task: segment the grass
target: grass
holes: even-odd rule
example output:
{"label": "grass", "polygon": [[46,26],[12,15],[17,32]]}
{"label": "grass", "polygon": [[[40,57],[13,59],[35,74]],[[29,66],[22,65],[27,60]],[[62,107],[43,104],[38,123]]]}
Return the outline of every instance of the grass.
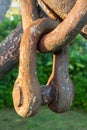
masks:
{"label": "grass", "polygon": [[0,109],[0,130],[87,130],[87,113],[82,111],[72,110],[68,112],[61,114],[56,114],[51,111],[47,108],[43,106],[43,108],[42,106],[39,112],[36,116],[30,118],[24,119],[18,116],[14,110],[15,109]]}

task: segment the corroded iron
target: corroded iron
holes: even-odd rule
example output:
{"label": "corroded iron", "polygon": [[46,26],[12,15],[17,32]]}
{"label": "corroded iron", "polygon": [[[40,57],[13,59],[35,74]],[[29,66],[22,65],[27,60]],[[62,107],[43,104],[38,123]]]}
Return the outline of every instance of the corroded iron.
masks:
{"label": "corroded iron", "polygon": [[[62,19],[64,19],[70,11],[74,6],[76,2],[76,0],[54,0],[56,1],[52,0],[40,0],[41,1],[43,2],[45,6],[48,6],[50,10],[51,10],[58,16]],[[38,0],[38,1],[39,1],[39,0]]]}
{"label": "corroded iron", "polygon": [[[40,86],[39,82],[37,78],[36,65],[36,55],[37,45],[40,39],[40,37],[44,35],[44,33],[47,33],[55,28],[57,24],[53,20],[49,19],[41,19],[34,22],[28,23],[27,19],[26,20],[26,22],[24,19],[23,23],[24,32],[22,38],[20,46],[20,51],[19,68],[19,73],[14,85],[13,94],[13,101],[16,112],[21,116],[24,117],[32,116],[36,114],[40,106],[41,102],[41,95]],[[27,2],[36,2],[34,1],[19,1],[22,2],[21,6],[22,10],[22,14],[23,20],[26,13],[26,18],[28,17],[29,13],[29,11],[27,7],[28,6]],[[32,13],[31,9],[30,11],[30,14]],[[26,6],[26,11],[25,8],[25,4]],[[33,6],[33,4],[30,5]],[[28,11],[28,14],[27,13]],[[32,20],[32,17],[31,18]]]}
{"label": "corroded iron", "polygon": [[53,66],[52,73],[48,81],[47,85],[50,87],[51,87],[51,92],[52,90],[54,91],[55,89],[56,93],[55,96],[52,101],[53,102],[48,103],[48,107],[53,111],[58,113],[60,112],[64,112],[68,110],[69,110],[73,100],[74,94],[74,86],[69,76],[69,72],[68,68],[69,70],[68,65],[69,65],[68,60],[68,46],[64,46],[64,47],[54,54],[53,59]]}
{"label": "corroded iron", "polygon": [[47,83],[47,85],[42,86],[41,90],[42,98],[42,104],[48,104],[48,107],[53,111],[57,113],[65,112],[65,111],[69,110],[73,100],[74,94],[74,86],[69,76],[68,63],[69,65],[68,56],[68,46],[65,46],[53,55],[53,67],[52,72],[49,79]]}
{"label": "corroded iron", "polygon": [[16,66],[17,66],[19,59],[19,51],[20,41],[23,31],[21,26],[18,26],[13,32],[0,43],[0,80]]}
{"label": "corroded iron", "polygon": [[[43,4],[45,3],[45,9],[47,9],[48,13],[47,13],[49,17],[53,18],[54,20],[46,18],[41,19],[37,20],[39,15],[37,9],[35,0],[26,0],[24,1],[20,0],[20,4],[22,9],[22,13],[23,29],[24,31],[20,45],[19,71],[18,76],[14,85],[13,94],[13,100],[15,109],[18,114],[23,117],[33,116],[37,113],[41,103],[47,103],[49,108],[53,111],[58,113],[59,112],[64,112],[70,109],[71,104],[73,99],[74,93],[73,85],[69,76],[68,67],[68,54],[67,45],[69,41],[70,41],[79,33],[86,23],[87,17],[87,1],[85,0],[79,0],[75,1],[76,3],[70,12],[69,11],[70,9],[66,12],[63,15],[63,11],[66,10],[67,5],[62,11],[60,7],[59,9],[62,13],[57,14],[55,10],[50,10],[49,1],[48,2],[39,0],[38,1],[40,5],[44,6]],[[48,81],[47,85],[40,89],[40,85],[37,77],[36,64],[36,54],[37,48],[43,52],[48,51],[48,52],[52,51],[54,52],[52,73]],[[45,34],[47,34],[42,39],[40,43],[39,42],[41,37]],[[58,50],[59,45],[60,46],[64,46],[62,48]],[[59,17],[63,18],[64,16],[65,20],[64,18],[63,22]],[[65,17],[65,14],[69,12],[67,16]],[[35,14],[34,12],[34,7],[36,10]],[[83,7],[80,6],[83,4]],[[70,4],[69,7],[71,8]],[[67,4],[66,1],[65,4]],[[38,42],[39,46],[38,48]],[[64,4],[63,2],[62,5]]]}
{"label": "corroded iron", "polygon": [[[26,64],[27,66],[26,62],[27,64],[26,56],[25,58],[23,57],[21,57],[22,56],[21,53],[23,52],[23,48],[21,47],[20,48],[20,55],[21,58],[20,62],[19,62],[21,65],[21,67],[20,67],[19,68],[21,74],[18,75],[18,77],[14,85],[13,94],[13,101],[14,107],[16,111],[20,116],[25,117],[29,115],[34,114],[36,111],[35,110],[32,112],[33,107],[36,102],[37,99],[36,96],[38,94],[38,102],[39,100],[37,107],[40,105],[41,100],[39,99],[41,95],[40,94],[39,88],[37,86],[38,92],[38,93],[35,93],[35,95],[30,95],[29,86],[28,87],[29,83],[28,82],[29,80],[27,82],[26,78],[27,78],[26,76],[30,77],[27,75],[28,72],[29,75],[28,71],[28,68],[25,67],[24,70],[26,69],[27,71],[27,74],[26,72],[25,75],[22,73],[21,73],[21,68],[24,69],[23,68]],[[38,16],[38,12],[36,6],[36,1],[34,0],[30,1],[32,0],[25,0],[27,1],[21,0],[19,1],[20,3],[22,13],[23,29],[24,30],[26,30],[26,28],[29,28],[30,24],[35,20],[36,20]],[[21,62],[21,60],[24,58],[25,63],[23,61]],[[33,10],[33,8],[35,10],[35,14]],[[24,41],[25,42],[27,42],[25,41],[29,39],[28,38]],[[25,46],[24,45],[25,50],[27,46]],[[26,54],[27,53],[23,54],[23,56],[26,55]],[[21,45],[22,46],[23,42],[23,40]],[[22,66],[22,63],[23,62],[24,64]],[[24,77],[21,76],[23,75]],[[24,44],[26,45],[26,43]],[[23,73],[23,69],[22,71]],[[23,79],[23,83],[22,81]],[[30,93],[32,94],[32,92]],[[33,102],[33,106],[32,104]]]}
{"label": "corroded iron", "polygon": [[[48,16],[55,20],[60,20],[60,17],[63,21],[65,19],[67,15],[74,6],[76,2],[76,0],[54,0],[56,1],[52,0],[38,0],[39,3],[42,8]],[[87,39],[86,36],[87,38],[87,33],[86,27],[87,25],[86,26],[82,29],[80,34],[85,38]],[[86,31],[84,31],[85,29]],[[86,23],[87,24],[87,21]]]}
{"label": "corroded iron", "polygon": [[39,14],[37,13],[39,13],[37,7],[36,6],[36,2],[38,1],[34,0],[24,0],[26,1],[22,0],[19,0],[20,5],[21,9],[22,17],[22,24],[24,32],[26,29],[27,28],[30,26],[33,21],[39,18]]}
{"label": "corroded iron", "polygon": [[64,20],[55,28],[57,29],[55,29],[51,32],[43,37],[41,41],[40,40],[39,49],[42,52],[49,52],[54,51],[52,52],[59,50],[57,49],[67,43],[68,44],[71,40],[75,38],[77,34],[79,34],[81,30],[87,22],[87,0],[77,0],[76,3],[72,9],[68,14]]}
{"label": "corroded iron", "polygon": [[[0,79],[1,79],[17,65],[18,65],[19,57],[18,59],[19,55],[19,49],[21,36],[23,32],[22,29],[22,27],[17,27],[9,36],[0,43],[0,60],[1,58],[0,63]],[[62,20],[58,18],[61,16],[57,16],[57,14],[54,15],[54,11],[51,9],[48,6],[50,5],[46,6],[45,4],[45,9],[44,9],[43,13],[41,10],[44,6],[40,6],[42,7],[39,10],[40,17],[37,12],[38,12],[36,8],[36,0],[35,0],[34,7],[34,8],[32,7],[31,10],[34,12],[30,13],[33,15],[30,16],[29,14],[28,18],[30,18],[30,21],[36,20],[34,19],[36,18],[45,16],[44,15],[44,11],[48,14],[46,15],[48,15],[52,18],[58,21],[59,24]],[[68,10],[73,7],[73,6],[75,2],[75,0],[74,1],[74,2],[73,4],[73,0],[60,0],[61,1],[60,2],[59,5],[62,1],[63,2],[68,5],[68,7],[65,5],[64,6],[65,8],[62,10],[66,9],[65,12],[67,12],[67,8],[68,8]],[[83,37],[87,39],[87,24],[82,30],[80,33]],[[41,52],[44,51],[40,49],[43,48],[42,46],[44,45],[40,44],[39,45],[38,49],[39,49],[39,47]],[[55,0],[47,0],[47,1],[44,0],[44,3],[47,2],[51,1],[50,2],[54,1]],[[60,12],[62,16],[61,10],[62,6],[61,5],[59,9],[60,9]],[[33,19],[33,20],[31,20],[32,16],[34,16]],[[63,14],[66,16],[67,16],[67,13]],[[58,3],[55,6],[56,9],[58,7],[56,7]],[[24,18],[26,19],[26,14]],[[42,1],[43,2],[42,0],[38,0],[38,1]],[[56,3],[56,1],[60,1],[58,0],[56,0],[55,1]],[[29,22],[28,22],[29,25],[31,23]],[[14,48],[15,49],[10,49],[10,48]],[[67,43],[69,42],[66,43],[68,44],[71,42]],[[69,3],[67,2],[69,1]],[[30,4],[32,5],[32,3]],[[69,8],[69,6],[69,4],[70,6]],[[28,7],[30,8],[30,6]],[[46,51],[48,51],[47,49]],[[14,57],[14,61],[13,59]],[[23,0],[22,1],[23,3]],[[39,6],[38,7],[39,9]],[[7,55],[9,56],[6,56]]]}
{"label": "corroded iron", "polygon": [[21,43],[20,46],[20,53],[19,72],[18,76],[14,85],[13,94],[13,100],[15,109],[20,116],[25,117],[32,116],[36,114],[40,106],[41,102],[41,95],[40,86],[39,82],[37,78],[36,63],[36,54],[38,41],[39,41],[41,36],[43,36],[43,34],[48,32],[55,28],[56,25],[55,22],[50,19],[41,19],[32,23],[25,31],[22,37]]}

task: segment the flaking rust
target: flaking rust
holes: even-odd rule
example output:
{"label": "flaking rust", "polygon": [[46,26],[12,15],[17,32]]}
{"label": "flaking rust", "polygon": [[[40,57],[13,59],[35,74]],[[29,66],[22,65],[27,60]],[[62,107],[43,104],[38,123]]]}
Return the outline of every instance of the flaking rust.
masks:
{"label": "flaking rust", "polygon": [[[68,6],[66,6],[67,8],[65,8],[66,12],[65,15],[67,16],[63,18],[66,18],[51,32],[44,36],[41,40],[39,44],[39,48],[38,49],[42,52],[47,52],[51,51],[50,52],[58,50],[58,48],[59,48],[67,43],[67,44],[77,36],[77,34],[79,34],[82,29],[83,32],[82,28],[87,24],[87,0],[77,0],[76,3],[71,2],[72,4],[71,4],[73,8],[71,9],[70,7],[68,15],[66,15],[68,11],[67,10]],[[53,6],[54,6],[53,4],[53,0],[49,1],[48,0],[46,1],[44,0],[44,1],[51,9],[52,7]],[[54,10],[51,10],[55,12],[55,9],[57,9],[56,11],[59,16],[59,13],[60,11],[62,15],[62,11],[60,7],[58,10],[57,5],[59,6],[57,2],[57,0],[54,3],[56,2],[56,6]],[[47,16],[51,16],[50,13],[46,12],[49,15]],[[62,1],[61,3],[61,8],[62,6]],[[85,32],[85,36],[86,34],[87,32]],[[41,8],[45,9],[43,7]],[[44,6],[41,4],[39,5],[41,5]],[[66,5],[66,1],[65,4]],[[50,4],[50,5],[49,5],[47,4]],[[75,3],[75,6],[74,4]],[[52,6],[51,5],[51,3],[52,5]],[[74,5],[74,8],[73,6]]]}
{"label": "flaking rust", "polygon": [[[13,99],[14,107],[16,111],[19,115],[23,117],[27,117],[35,115],[38,111],[39,108],[41,104],[41,94],[39,80],[38,82],[36,71],[36,57],[37,45],[40,39],[40,37],[42,37],[44,33],[46,33],[52,30],[56,27],[56,22],[50,19],[43,18],[43,19],[36,20],[36,21],[29,25],[29,27],[28,28],[25,22],[24,27],[24,32],[21,41],[20,46],[20,50],[19,67],[19,71],[18,76],[14,84],[13,95]],[[24,9],[26,8],[21,7]],[[16,100],[20,99],[19,100],[19,101]],[[33,2],[35,1],[30,1]],[[26,14],[21,14],[24,15]],[[16,92],[17,89],[17,94]],[[20,91],[21,89],[21,93]],[[27,7],[27,4],[26,5]]]}
{"label": "flaking rust", "polygon": [[[20,27],[17,27],[5,40],[0,43],[0,56],[1,60],[0,61],[1,61],[0,66],[0,79],[1,79],[17,65],[18,65],[19,57],[19,49],[21,36],[23,32],[21,25]],[[46,12],[47,14],[47,15],[56,20],[56,18],[59,24],[61,21],[62,20],[58,18],[61,16],[57,16],[58,15],[57,11],[58,11],[60,9],[60,12],[62,16],[62,10],[61,12],[62,7],[61,4],[62,6],[61,2],[65,2],[62,4],[66,4],[64,9],[63,10],[65,9],[65,12],[67,12],[67,8],[68,8],[68,12],[70,8],[70,11],[73,6],[75,2],[75,0],[56,0],[55,1],[55,2],[60,1],[60,3],[58,3],[55,5],[55,9],[57,9],[56,11],[56,15],[55,16],[54,13],[55,11],[52,10],[50,6],[51,5],[48,5],[46,6],[49,2],[50,1],[50,4],[55,0],[46,0],[48,1],[37,0],[39,1],[37,2],[41,1],[41,3],[45,4],[46,2],[45,6],[47,9],[44,10],[43,6],[41,4],[41,8],[43,8],[44,11],[43,10],[42,12],[40,8],[38,13],[38,11],[37,11],[36,7],[35,7],[37,3],[36,0],[31,2],[35,2],[36,3],[32,4],[30,4],[32,8],[29,10],[34,12],[31,13],[31,16],[28,12],[29,17],[31,22],[27,22],[27,26],[34,20],[38,18],[39,18],[39,13],[40,13],[41,16],[40,17],[44,17],[44,12]],[[43,44],[40,43],[38,48],[39,50],[39,47],[41,52],[46,52],[48,51],[48,47],[46,47],[44,42],[42,42]],[[87,26],[86,24],[84,28],[83,28],[81,32],[79,32],[83,37],[87,39]],[[13,48],[11,47],[13,46],[17,48],[12,49],[10,53],[13,53],[10,55],[13,55],[13,61],[12,58],[7,57],[7,60],[5,60],[5,54],[9,52],[9,48]],[[60,7],[59,9],[57,7],[58,4],[60,4]],[[67,17],[67,13],[64,13],[65,17]],[[26,15],[24,15],[25,20],[26,19]],[[81,22],[80,21],[81,25],[81,27],[83,23]],[[17,40],[13,40],[15,39],[16,36],[17,38]],[[68,45],[71,42],[67,42]],[[44,49],[43,51],[43,47],[45,47]],[[20,1],[24,2],[23,0]],[[69,5],[71,7],[68,7]],[[65,30],[64,27],[63,30]],[[82,7],[81,4],[80,6]],[[83,21],[85,20],[84,18]],[[54,44],[53,47],[55,46]],[[57,47],[59,48],[58,45]],[[67,2],[69,1],[69,3]],[[33,8],[32,6],[33,4]],[[67,4],[68,6],[66,6]],[[37,7],[39,8],[39,6]],[[26,9],[28,9],[27,7]],[[25,14],[27,14],[26,12]],[[30,3],[30,0],[29,1]],[[87,6],[86,7],[87,9]],[[77,8],[78,10],[78,7]],[[78,17],[78,14],[77,15]],[[25,24],[26,26],[26,23]]]}
{"label": "flaking rust", "polygon": [[[68,67],[68,54],[67,45],[76,35],[80,33],[80,32],[82,28],[84,29],[81,31],[85,33],[81,35],[87,34],[87,26],[83,27],[87,22],[87,0],[72,0],[74,1],[64,0],[60,1],[58,0],[52,1],[54,0],[24,0],[20,0],[21,10],[22,8],[22,14],[23,30],[24,32],[21,40],[20,49],[19,67],[19,71],[18,76],[15,82],[13,92],[13,101],[15,109],[18,114],[23,117],[27,117],[35,115],[38,111],[42,101],[42,103],[44,103],[48,104],[48,107],[53,111],[58,113],[60,112],[64,112],[70,109],[74,95],[74,92],[73,85],[69,76]],[[18,34],[18,38],[17,35],[11,35],[11,39],[7,38],[0,47],[1,51],[0,53],[1,55],[1,60],[0,65],[2,69],[6,68],[5,72],[6,72],[10,71],[7,69],[12,66],[13,68],[14,62],[18,63],[18,59],[19,53],[18,54],[19,47],[19,43],[22,31],[20,27],[20,31]],[[42,52],[53,52],[53,66],[52,73],[48,81],[47,85],[45,85],[41,90],[40,85],[40,84],[37,77],[36,64],[36,54],[37,48]],[[38,19],[39,17],[38,10],[36,5],[37,1],[43,9],[51,19],[48,18]],[[0,76],[2,76],[5,74],[1,71]],[[13,41],[15,43],[12,47],[11,45]],[[9,42],[10,40],[10,44],[6,44],[6,42]],[[40,42],[38,47],[38,44],[39,40]],[[48,34],[46,35],[43,37],[44,34]],[[6,67],[7,65],[9,67],[7,68]],[[15,53],[16,50],[16,55]]]}
{"label": "flaking rust", "polygon": [[53,65],[52,72],[49,79],[48,80],[47,85],[43,86],[42,86],[41,90],[42,94],[42,104],[48,104],[48,107],[53,111],[57,113],[65,112],[69,110],[72,104],[72,103],[74,96],[74,86],[69,76],[69,67],[68,69],[69,64],[68,51],[68,46],[65,46],[53,55]]}
{"label": "flaking rust", "polygon": [[[18,29],[13,30],[15,31],[11,33],[5,40],[0,43],[0,79],[1,79],[10,71],[18,64],[19,51],[20,39],[20,38],[22,34],[22,29],[20,25],[19,27],[16,28]],[[14,45],[13,43],[14,41]]]}
{"label": "flaking rust", "polygon": [[47,87],[51,87],[52,90],[50,91],[55,90],[56,94],[55,92],[55,98],[53,98],[52,102],[48,103],[48,107],[53,111],[59,113],[64,112],[68,110],[69,110],[73,100],[74,94],[74,86],[69,76],[69,70],[68,65],[69,67],[68,56],[68,46],[64,46],[64,47],[54,54],[53,59],[53,67],[51,76],[48,81],[47,85],[49,86]]}
{"label": "flaking rust", "polygon": [[[23,9],[26,13],[29,11],[28,4],[27,5],[25,1],[19,1],[21,2],[22,10],[23,26],[24,30],[24,34],[23,34],[20,46],[19,74],[14,85],[13,94],[13,100],[15,109],[18,114],[23,117],[33,116],[37,113],[39,108],[41,104],[41,100],[43,100],[43,102],[47,103],[49,108],[53,111],[58,113],[59,112],[64,112],[70,109],[72,102],[74,94],[73,85],[69,76],[68,71],[68,67],[67,46],[66,44],[74,38],[79,32],[85,24],[85,20],[87,19],[86,14],[87,16],[87,7],[86,9],[87,1],[85,0],[86,1],[78,0],[75,5],[68,15],[66,17],[63,22],[56,27],[57,26],[56,22],[55,22],[50,19],[40,19],[33,22],[31,15],[27,14],[26,16],[26,20],[24,20],[25,14],[25,13],[23,15]],[[52,73],[49,79],[46,87],[41,91],[40,86],[37,76],[36,72],[36,57],[37,45],[40,40],[41,36],[51,31],[53,31],[52,32],[44,36],[44,37],[40,43],[43,48],[41,48],[41,50],[48,49],[48,52],[53,51],[54,53],[53,68]],[[31,1],[30,12],[28,12],[32,14],[32,9],[33,4],[32,2],[36,2],[35,1]],[[48,43],[46,39],[46,37],[47,39],[49,35],[51,38],[51,44],[49,44],[49,40],[48,38]],[[58,46],[60,46],[63,45],[64,47],[58,51]],[[21,90],[21,94],[19,90],[18,89],[18,93],[16,93],[16,88],[20,89]],[[47,44],[43,44],[43,39],[45,39]],[[19,96],[19,101],[17,104],[17,96]],[[28,18],[31,18],[30,23],[28,23]],[[27,8],[25,9],[24,7],[25,3]],[[81,8],[80,4],[83,4],[83,7]],[[76,11],[75,15],[73,17],[73,13]],[[77,15],[79,11],[79,15],[77,17]],[[44,48],[43,45],[47,45]],[[46,90],[46,94],[44,93],[45,91],[43,90]],[[41,97],[41,93],[42,91],[42,99]],[[55,27],[57,29],[53,30]],[[53,16],[56,18],[56,15]],[[82,22],[82,25],[79,23]],[[47,90],[47,87],[50,88]],[[46,47],[48,46],[49,48]]]}

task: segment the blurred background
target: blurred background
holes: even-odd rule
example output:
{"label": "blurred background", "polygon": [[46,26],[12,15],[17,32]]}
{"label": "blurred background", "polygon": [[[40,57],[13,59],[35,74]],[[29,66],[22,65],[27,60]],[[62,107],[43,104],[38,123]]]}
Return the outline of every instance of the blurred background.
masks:
{"label": "blurred background", "polygon": [[[70,76],[74,84],[75,88],[75,97],[70,111],[62,114],[56,114],[50,111],[47,106],[42,106],[40,112],[34,117],[27,119],[23,119],[18,116],[13,108],[12,95],[13,86],[18,73],[18,66],[1,80],[0,81],[0,130],[20,130],[18,129],[25,130],[41,130],[39,129],[46,130],[87,130],[87,40],[86,40],[80,35],[79,35],[71,42],[72,46],[70,46],[69,51],[69,70]],[[21,17],[20,8],[17,0],[12,0],[11,6],[10,7],[6,14],[5,18],[3,20],[0,24],[0,42],[9,34],[10,34],[12,30],[16,28],[21,22]],[[42,54],[38,53],[37,56],[38,56],[37,61],[37,67],[38,77],[41,85],[47,84],[46,83],[51,72],[52,66],[52,54]]]}

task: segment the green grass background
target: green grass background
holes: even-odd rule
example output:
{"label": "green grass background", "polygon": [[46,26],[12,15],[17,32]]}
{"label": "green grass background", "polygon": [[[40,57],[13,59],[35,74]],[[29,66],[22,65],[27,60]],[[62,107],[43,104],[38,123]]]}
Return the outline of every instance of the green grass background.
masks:
{"label": "green grass background", "polygon": [[[31,118],[23,119],[17,115],[15,111],[12,107],[13,107],[12,98],[12,91],[14,83],[18,73],[18,67],[17,67],[5,77],[0,81],[0,130],[87,130],[87,40],[86,40],[80,36],[77,36],[75,40],[72,41],[72,45],[69,50],[70,63],[69,65],[70,75],[74,83],[75,87],[75,97],[72,106],[73,109],[65,113],[60,114],[56,114],[51,111],[46,107],[42,106],[40,109],[39,113],[35,116]],[[38,77],[41,84],[45,84],[51,72],[52,64],[52,54],[38,54],[38,60],[37,65]],[[21,21],[21,17],[19,16],[14,15],[13,18],[15,19],[11,20],[9,18],[5,18],[1,24],[0,25],[0,41],[2,41],[17,25],[19,20],[19,25]]]}
{"label": "green grass background", "polygon": [[36,116],[29,118],[24,119],[20,117],[15,113],[14,109],[0,109],[0,130],[87,130],[87,113],[80,110],[79,111],[77,110],[72,110],[65,113],[59,114],[54,113],[51,111],[46,107],[42,106],[40,109],[39,113]]}

